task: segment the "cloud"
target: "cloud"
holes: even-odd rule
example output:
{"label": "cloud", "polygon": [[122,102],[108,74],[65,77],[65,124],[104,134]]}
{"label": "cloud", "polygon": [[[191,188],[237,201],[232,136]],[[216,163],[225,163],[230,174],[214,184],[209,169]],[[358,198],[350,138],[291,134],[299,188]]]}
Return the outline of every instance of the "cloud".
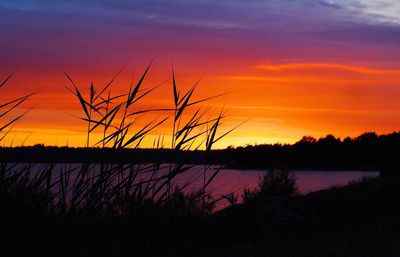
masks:
{"label": "cloud", "polygon": [[105,19],[136,21],[140,20],[144,22],[164,24],[186,25],[211,29],[233,29],[231,28],[261,30],[276,26],[280,27],[284,26],[290,31],[289,25],[295,25],[313,28],[318,27],[322,28],[327,24],[334,24],[339,25],[345,22],[350,22],[360,18],[353,15],[366,13],[395,18],[398,12],[400,4],[394,1],[384,0],[373,1],[369,0],[362,3],[357,0],[319,0],[315,1],[303,0],[272,0],[266,1],[222,0],[218,1],[206,0],[138,0],[134,1],[120,0],[61,0],[57,1],[45,0],[26,0],[14,1],[0,0],[0,8],[27,12],[62,13],[90,17],[94,16]]}
{"label": "cloud", "polygon": [[365,74],[387,75],[391,74],[400,75],[400,69],[395,69],[375,68],[359,66],[341,64],[337,63],[289,63],[287,64],[274,65],[268,64],[263,64],[256,66],[259,68],[268,71],[299,71],[324,69],[329,70],[334,70]]}
{"label": "cloud", "polygon": [[[133,1],[123,0],[23,0],[16,1],[0,0],[0,27],[4,40],[0,44],[3,49],[13,49],[12,53],[25,53],[27,57],[33,58],[32,48],[43,57],[48,56],[60,55],[61,46],[67,58],[71,58],[74,54],[82,56],[106,52],[100,48],[108,46],[114,55],[123,55],[122,51],[138,50],[145,52],[141,47],[152,47],[149,51],[153,53],[161,51],[185,51],[194,53],[207,50],[209,54],[222,53],[233,55],[252,56],[262,58],[279,56],[284,59],[331,58],[334,47],[347,53],[356,48],[361,52],[371,53],[370,48],[385,48],[383,52],[388,53],[396,50],[400,41],[400,26],[378,22],[369,22],[367,17],[373,16],[392,17],[392,9],[396,11],[394,2],[386,0],[375,1],[369,0],[361,2],[357,0],[272,0],[266,1],[246,0],[137,0]],[[5,51],[2,55],[9,55],[11,51]],[[340,51],[334,50],[340,52],[333,55],[341,56]],[[323,51],[319,48],[328,49]]]}
{"label": "cloud", "polygon": [[382,22],[400,24],[400,2],[397,0],[362,0],[364,1],[356,0],[326,0],[327,2],[335,4],[339,6],[352,12],[357,13],[365,17],[365,21]]}

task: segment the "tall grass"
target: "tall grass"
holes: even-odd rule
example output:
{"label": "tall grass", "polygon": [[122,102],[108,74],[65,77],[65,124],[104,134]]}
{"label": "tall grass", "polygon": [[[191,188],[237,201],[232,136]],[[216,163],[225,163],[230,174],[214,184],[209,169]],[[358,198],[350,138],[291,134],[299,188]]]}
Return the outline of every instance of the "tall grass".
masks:
{"label": "tall grass", "polygon": [[[4,140],[6,136],[10,133],[12,129],[15,125],[27,112],[26,110],[24,113],[12,116],[12,112],[23,103],[33,95],[34,94],[29,94],[15,99],[4,102],[5,103],[0,103],[0,143]],[[15,74],[13,73],[1,82],[0,83],[0,88],[1,90],[12,77]]]}
{"label": "tall grass", "polygon": [[[198,176],[183,179],[182,175],[194,167],[189,160],[178,158],[179,162],[163,164],[159,163],[143,164],[140,159],[129,160],[124,164],[112,164],[103,162],[61,166],[51,165],[34,166],[30,165],[15,165],[4,163],[0,166],[3,184],[7,194],[17,188],[26,188],[39,194],[36,205],[42,207],[50,215],[98,216],[122,216],[149,206],[165,209],[180,215],[187,215],[196,211],[201,215],[211,212],[216,201],[211,198],[207,188],[223,167],[214,168],[204,160],[203,185],[197,192],[187,192],[187,188]],[[83,116],[79,118],[86,123],[87,132],[85,146],[109,147],[114,149],[139,148],[142,141],[161,125],[168,122],[172,124],[171,139],[171,148],[177,156],[183,151],[202,149],[209,152],[215,143],[227,135],[231,130],[220,135],[218,131],[225,116],[224,110],[213,118],[209,107],[204,107],[204,103],[217,96],[193,100],[198,81],[186,93],[179,89],[173,69],[171,90],[173,95],[173,105],[169,108],[141,109],[139,103],[164,83],[148,88],[142,88],[151,67],[151,63],[135,82],[131,82],[124,94],[113,94],[112,89],[113,84],[120,72],[103,87],[98,87],[91,82],[88,93],[81,91],[69,74],[64,73],[71,85],[68,89],[76,98],[82,110]],[[0,116],[2,117],[31,97],[27,95],[5,104],[0,107],[10,107]],[[144,116],[153,112],[163,113],[158,117],[139,127],[137,120]],[[23,114],[4,125],[3,128],[11,127]],[[156,147],[164,147],[163,136],[157,139]],[[101,132],[102,138],[93,142],[94,132]],[[1,85],[5,85],[9,77]]]}
{"label": "tall grass", "polygon": [[[56,241],[55,248],[65,256],[87,255],[81,249],[89,250],[91,255],[102,252],[107,246],[115,250],[115,245],[127,241],[136,245],[134,252],[171,249],[167,244],[180,242],[190,236],[202,236],[202,227],[195,220],[210,215],[218,199],[214,199],[207,189],[222,168],[215,168],[207,163],[212,156],[205,155],[203,174],[196,174],[192,177],[183,176],[194,167],[192,160],[178,158],[176,163],[144,163],[139,159],[128,160],[123,163],[109,163],[101,161],[97,163],[65,164],[46,164],[36,165],[7,163],[0,159],[0,202],[4,211],[0,215],[0,225],[11,243],[20,242],[22,235],[28,235],[24,243],[34,247]],[[85,147],[93,147],[111,148],[117,151],[126,148],[139,148],[144,139],[153,133],[162,125],[169,123],[171,130],[171,149],[178,157],[183,151],[202,149],[209,153],[213,145],[227,135],[230,131],[220,134],[219,129],[226,114],[223,110],[214,117],[210,107],[205,106],[207,101],[217,96],[200,99],[195,99],[195,93],[198,81],[187,91],[180,90],[172,70],[171,91],[173,98],[171,107],[165,108],[144,109],[140,107],[140,101],[151,96],[156,89],[166,82],[147,88],[143,86],[151,67],[151,63],[136,81],[129,84],[125,93],[113,94],[113,84],[119,73],[104,86],[98,87],[92,82],[88,92],[83,92],[68,74],[65,74],[71,85],[68,89],[75,97],[82,111],[81,120],[85,122],[86,132]],[[1,105],[0,119],[5,117],[28,99],[32,95],[27,95]],[[23,113],[1,124],[1,131],[9,133],[17,121],[23,117]],[[202,178],[203,184],[198,190],[189,192],[188,188],[198,177]],[[164,139],[167,135],[161,135],[154,142],[154,148],[165,148]],[[161,115],[140,126],[139,119],[156,113]],[[35,240],[39,231],[45,235],[48,241]],[[1,88],[9,80],[11,76],[1,83]],[[102,138],[94,137],[94,133],[101,134]],[[142,248],[143,244],[156,246]]]}
{"label": "tall grass", "polygon": [[[211,108],[204,108],[201,104],[217,96],[196,100],[192,100],[198,81],[186,92],[181,92],[177,85],[174,70],[172,72],[173,108],[161,108],[132,110],[137,103],[161,85],[157,85],[148,89],[141,89],[148,74],[151,64],[150,64],[135,83],[130,84],[126,94],[111,95],[111,87],[116,77],[99,90],[92,83],[86,98],[68,74],[66,75],[72,86],[69,90],[75,95],[79,102],[85,117],[80,118],[87,122],[87,139],[86,146],[89,146],[91,134],[97,129],[103,131],[103,137],[93,145],[107,146],[117,149],[129,147],[138,148],[143,139],[159,126],[172,119],[171,148],[178,154],[182,151],[204,148],[208,151],[212,150],[213,145],[227,135],[231,130],[219,136],[217,132],[222,121],[225,117],[222,111],[218,116],[210,118],[209,112]],[[174,183],[177,177],[193,167],[185,161],[168,164],[168,174],[161,170],[159,164],[153,164],[151,172],[145,168],[136,169],[141,160],[131,160],[135,172],[130,178],[122,191],[138,193],[139,198],[146,199],[151,199],[167,205],[176,196],[183,193],[184,189],[190,182],[180,185]],[[141,127],[135,129],[135,122],[139,115],[143,115],[152,112],[165,112],[169,117],[151,121]],[[201,198],[206,199],[206,189],[219,172],[221,167],[213,170],[211,176],[206,177],[207,171],[212,169],[211,165],[206,164],[204,169],[203,186],[201,190]],[[112,166],[105,164],[101,166],[100,174],[111,174],[108,169],[115,170]],[[120,168],[116,170],[120,184],[125,181],[124,172]],[[150,174],[147,180],[133,183],[143,173]],[[156,146],[160,146],[162,138],[158,138]],[[124,196],[119,199],[129,199],[130,197]],[[121,190],[114,190],[120,193]],[[134,188],[125,188],[130,186]]]}

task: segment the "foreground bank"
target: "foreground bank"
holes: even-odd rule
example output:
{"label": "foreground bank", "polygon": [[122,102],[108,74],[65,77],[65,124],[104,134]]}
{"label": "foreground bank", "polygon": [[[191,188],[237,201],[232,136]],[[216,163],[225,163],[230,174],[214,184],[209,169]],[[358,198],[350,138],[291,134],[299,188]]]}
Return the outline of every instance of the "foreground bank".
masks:
{"label": "foreground bank", "polygon": [[398,200],[400,196],[400,178],[369,178],[346,186],[333,188],[304,195],[296,195],[290,184],[286,184],[281,195],[267,194],[250,194],[244,204],[236,205],[215,213],[208,212],[207,207],[198,202],[194,202],[197,198],[192,196],[178,195],[166,207],[149,202],[131,205],[128,212],[120,215],[101,213],[68,212],[58,216],[34,204],[41,201],[46,194],[39,192],[33,192],[28,188],[17,187],[7,191],[3,185],[1,192],[1,202],[4,208],[1,214],[2,238],[2,251],[13,253],[7,256],[92,256],[322,256],[398,256],[400,252],[399,242],[400,228]]}

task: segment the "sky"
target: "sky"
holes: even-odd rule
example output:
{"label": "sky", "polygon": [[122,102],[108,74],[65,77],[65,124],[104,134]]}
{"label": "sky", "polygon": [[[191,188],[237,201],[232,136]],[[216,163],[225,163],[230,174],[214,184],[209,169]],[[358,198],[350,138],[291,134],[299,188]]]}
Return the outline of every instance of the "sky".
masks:
{"label": "sky", "polygon": [[[339,137],[356,136],[364,132],[389,133],[400,129],[400,1],[396,0],[246,0],[140,0],[136,1],[120,0],[16,0],[12,1],[0,0],[0,80],[15,71],[15,75],[1,91],[1,102],[35,91],[34,96],[17,111],[24,112],[23,108],[31,110],[17,125],[3,144],[28,145],[36,144],[81,146],[85,143],[85,124],[76,117],[82,115],[77,101],[65,87],[70,85],[63,72],[67,72],[81,89],[87,90],[91,82],[99,86],[104,85],[125,65],[124,69],[114,84],[117,92],[126,90],[132,76],[137,76],[154,59],[149,75],[145,82],[148,87],[167,81],[139,104],[139,108],[172,105],[171,67],[174,66],[178,85],[183,91],[188,89],[201,77],[196,94],[198,98],[227,93],[222,97],[212,101],[213,109],[226,108],[229,114],[221,131],[245,122],[216,146],[221,147],[268,143],[293,143],[305,135],[317,137],[333,134]],[[154,137],[169,130],[166,124],[161,131],[154,131]]]}

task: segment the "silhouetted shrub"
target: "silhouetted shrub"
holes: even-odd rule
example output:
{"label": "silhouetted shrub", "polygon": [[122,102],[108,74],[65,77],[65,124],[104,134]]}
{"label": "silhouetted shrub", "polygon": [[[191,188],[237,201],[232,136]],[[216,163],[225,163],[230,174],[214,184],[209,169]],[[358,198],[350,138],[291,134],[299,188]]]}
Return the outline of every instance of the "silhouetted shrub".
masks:
{"label": "silhouetted shrub", "polygon": [[262,178],[259,183],[259,187],[256,189],[245,189],[242,196],[244,203],[247,203],[260,200],[262,201],[267,199],[268,197],[277,196],[289,196],[293,195],[299,191],[296,184],[296,178],[294,173],[290,171],[286,170],[269,170]]}

